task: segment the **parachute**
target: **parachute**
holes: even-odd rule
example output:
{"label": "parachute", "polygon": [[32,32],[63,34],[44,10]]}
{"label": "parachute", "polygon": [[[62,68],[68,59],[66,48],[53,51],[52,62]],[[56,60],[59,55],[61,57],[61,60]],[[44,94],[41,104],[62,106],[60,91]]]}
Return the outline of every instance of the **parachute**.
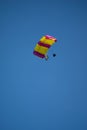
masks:
{"label": "parachute", "polygon": [[36,45],[34,49],[33,54],[41,58],[46,58],[47,61],[48,56],[46,56],[47,53],[49,49],[57,40],[57,39],[52,36],[48,35],[45,35],[45,37],[44,35]]}

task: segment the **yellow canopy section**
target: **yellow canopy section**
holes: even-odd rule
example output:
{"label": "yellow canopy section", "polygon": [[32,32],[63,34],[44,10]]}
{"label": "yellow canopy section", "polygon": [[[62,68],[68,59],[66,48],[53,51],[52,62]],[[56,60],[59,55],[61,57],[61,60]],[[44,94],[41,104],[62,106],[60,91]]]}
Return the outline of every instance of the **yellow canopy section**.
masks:
{"label": "yellow canopy section", "polygon": [[46,38],[46,36],[44,36],[40,39],[40,43],[41,42],[45,44],[51,45],[55,43],[55,40],[53,39]]}
{"label": "yellow canopy section", "polygon": [[37,44],[34,50],[40,53],[45,55],[47,53],[48,49],[47,47],[41,46],[38,44]]}

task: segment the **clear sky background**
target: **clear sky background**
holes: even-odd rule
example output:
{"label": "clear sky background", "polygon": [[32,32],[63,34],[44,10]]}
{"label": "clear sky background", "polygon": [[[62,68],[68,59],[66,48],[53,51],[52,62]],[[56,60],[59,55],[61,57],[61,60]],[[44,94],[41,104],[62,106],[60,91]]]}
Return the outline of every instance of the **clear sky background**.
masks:
{"label": "clear sky background", "polygon": [[[23,0],[0,0],[0,130],[87,130],[87,1],[85,0]],[[33,50],[36,44],[42,36],[47,35],[45,34],[51,35],[57,38],[58,42],[53,45],[48,54],[50,60],[46,61],[37,57],[33,55]],[[55,58],[51,55],[55,52],[57,56]]]}

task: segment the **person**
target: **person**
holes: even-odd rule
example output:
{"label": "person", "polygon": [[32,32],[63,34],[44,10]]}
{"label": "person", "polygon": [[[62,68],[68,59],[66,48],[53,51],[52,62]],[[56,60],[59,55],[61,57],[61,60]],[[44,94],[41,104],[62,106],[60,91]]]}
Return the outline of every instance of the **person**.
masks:
{"label": "person", "polygon": [[47,61],[49,57],[47,56],[49,55],[45,55],[45,60]]}

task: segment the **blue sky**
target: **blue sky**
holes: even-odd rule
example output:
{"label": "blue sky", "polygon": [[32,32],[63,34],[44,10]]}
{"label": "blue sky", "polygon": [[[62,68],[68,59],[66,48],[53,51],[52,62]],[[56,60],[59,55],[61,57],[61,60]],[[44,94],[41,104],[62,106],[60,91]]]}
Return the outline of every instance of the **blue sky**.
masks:
{"label": "blue sky", "polygon": [[[14,0],[0,0],[0,130],[87,130],[87,4],[86,0],[35,0]],[[47,35],[45,34],[51,35],[57,38],[58,42],[50,49],[48,53],[49,57],[49,61],[42,60],[32,54],[33,50],[36,44],[42,36]],[[56,58],[52,57],[52,53],[56,53]]]}

